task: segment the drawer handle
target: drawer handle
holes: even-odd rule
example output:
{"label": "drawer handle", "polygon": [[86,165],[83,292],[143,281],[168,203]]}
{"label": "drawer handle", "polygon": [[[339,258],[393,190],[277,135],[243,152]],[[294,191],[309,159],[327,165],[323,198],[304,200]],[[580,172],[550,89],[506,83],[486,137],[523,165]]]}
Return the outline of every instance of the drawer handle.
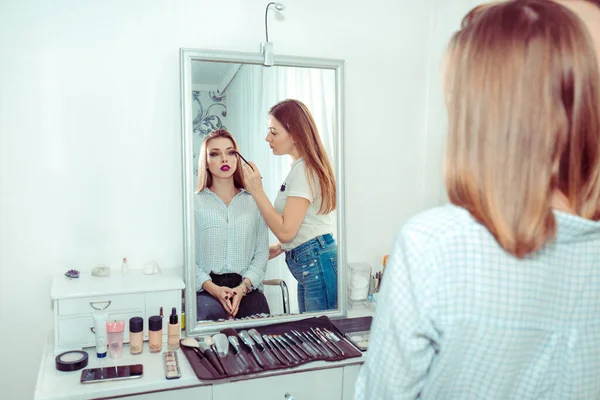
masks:
{"label": "drawer handle", "polygon": [[[105,310],[107,308],[111,305],[112,301],[108,300],[110,301],[92,301],[91,300],[90,305],[93,309],[101,311],[101,310]],[[99,308],[94,305],[99,304],[103,304],[103,303],[107,304],[103,307]]]}
{"label": "drawer handle", "polygon": [[285,400],[294,400],[294,397],[289,393],[285,393]]}

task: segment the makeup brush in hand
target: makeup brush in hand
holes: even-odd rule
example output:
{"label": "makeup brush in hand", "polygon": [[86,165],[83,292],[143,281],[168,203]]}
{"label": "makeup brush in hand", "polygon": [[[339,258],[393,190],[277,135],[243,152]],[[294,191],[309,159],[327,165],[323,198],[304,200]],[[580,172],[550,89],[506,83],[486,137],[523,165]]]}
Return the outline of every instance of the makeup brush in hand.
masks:
{"label": "makeup brush in hand", "polygon": [[254,170],[251,164],[242,156],[240,152],[236,150],[237,155],[252,169],[253,172]]}

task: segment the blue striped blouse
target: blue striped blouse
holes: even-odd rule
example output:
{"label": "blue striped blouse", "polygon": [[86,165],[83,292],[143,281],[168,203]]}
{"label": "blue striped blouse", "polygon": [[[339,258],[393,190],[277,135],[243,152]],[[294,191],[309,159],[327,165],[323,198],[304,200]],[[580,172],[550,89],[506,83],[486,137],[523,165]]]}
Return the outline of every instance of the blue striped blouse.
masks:
{"label": "blue striped blouse", "polygon": [[268,228],[252,196],[243,189],[232,200],[228,206],[213,192],[207,188],[194,195],[194,205],[196,269],[196,290],[201,292],[203,283],[210,279],[210,271],[216,274],[237,273],[249,279],[255,287],[262,288],[262,281],[265,276],[269,253]]}
{"label": "blue striped blouse", "polygon": [[367,360],[361,370],[356,384],[355,399],[495,399],[600,399],[600,223],[555,211],[558,228],[557,238],[535,254],[520,260],[503,251],[486,228],[474,220],[465,209],[448,205],[419,214],[406,224],[400,232],[386,268],[370,338]]}

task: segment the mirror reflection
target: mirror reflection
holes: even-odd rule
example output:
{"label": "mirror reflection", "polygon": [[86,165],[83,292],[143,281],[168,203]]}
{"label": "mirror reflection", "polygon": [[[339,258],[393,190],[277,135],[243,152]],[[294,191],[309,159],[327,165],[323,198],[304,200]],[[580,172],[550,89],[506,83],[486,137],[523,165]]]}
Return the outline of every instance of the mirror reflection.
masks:
{"label": "mirror reflection", "polygon": [[193,128],[193,174],[195,185],[192,204],[195,259],[195,282],[187,282],[186,288],[196,290],[196,318],[198,322],[333,310],[338,309],[338,303],[337,189],[334,167],[337,154],[336,69],[277,66],[267,68],[261,65],[200,61],[192,61],[191,83]]}

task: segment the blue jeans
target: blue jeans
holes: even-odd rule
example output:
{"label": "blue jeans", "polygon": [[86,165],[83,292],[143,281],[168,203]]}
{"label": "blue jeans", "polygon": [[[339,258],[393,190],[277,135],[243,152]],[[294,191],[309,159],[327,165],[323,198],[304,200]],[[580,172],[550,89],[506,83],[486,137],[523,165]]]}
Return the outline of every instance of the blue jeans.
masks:
{"label": "blue jeans", "polygon": [[299,312],[331,310],[338,308],[337,247],[332,234],[325,234],[310,240],[286,252],[286,262],[292,274],[298,282],[298,296]]}

